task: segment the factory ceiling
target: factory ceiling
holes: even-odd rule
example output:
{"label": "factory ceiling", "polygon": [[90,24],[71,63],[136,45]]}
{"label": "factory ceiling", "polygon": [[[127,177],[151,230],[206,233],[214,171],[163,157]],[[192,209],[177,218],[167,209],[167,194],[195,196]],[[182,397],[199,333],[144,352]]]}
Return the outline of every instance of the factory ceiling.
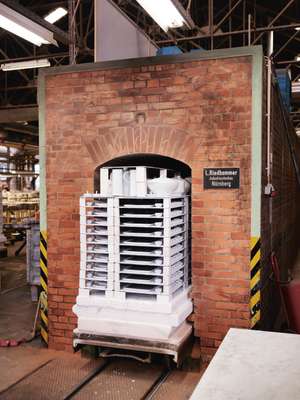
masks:
{"label": "factory ceiling", "polygon": [[[251,44],[262,44],[267,54],[269,32],[274,30],[274,51],[272,56],[276,68],[290,68],[293,81],[300,79],[300,63],[296,58],[300,53],[300,0],[204,0],[180,0],[184,8],[189,11],[195,24],[194,29],[173,29],[166,34],[145,12],[135,0],[110,0],[143,29],[158,46],[177,45],[184,52],[199,48],[207,50],[243,46]],[[69,0],[65,1],[51,0],[0,0],[4,4],[35,20],[41,21],[49,12],[59,6],[68,8],[70,13],[53,25],[53,34],[58,43],[58,47],[51,45],[36,46],[0,28],[0,64],[49,57],[52,66],[89,62],[93,62],[94,30],[93,0]],[[0,129],[16,140],[24,141],[28,140],[37,142],[37,69],[18,71],[0,72]],[[300,105],[299,97],[295,101],[291,115],[297,125],[300,121]],[[23,124],[20,130],[16,128],[18,123]],[[23,123],[28,124],[25,132]],[[13,123],[13,130],[9,129]]]}

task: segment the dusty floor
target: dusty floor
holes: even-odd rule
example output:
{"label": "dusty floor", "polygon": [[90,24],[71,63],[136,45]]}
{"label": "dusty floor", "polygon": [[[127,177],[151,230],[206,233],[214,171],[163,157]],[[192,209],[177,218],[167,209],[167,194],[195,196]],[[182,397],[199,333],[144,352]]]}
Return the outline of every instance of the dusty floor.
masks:
{"label": "dusty floor", "polygon": [[[29,345],[22,345],[16,348],[0,348],[0,400],[61,400],[67,395],[84,379],[93,371],[107,361],[83,358],[80,354],[72,354],[52,351],[42,348],[35,342]],[[118,400],[140,400],[161,374],[163,367],[158,364],[142,364],[135,360],[119,359],[111,361],[107,368],[99,373],[75,395],[74,399],[83,400],[87,399]],[[204,371],[204,367],[202,370],[195,372],[173,371],[152,397],[153,400],[188,400]]]}
{"label": "dusty floor", "polygon": [[[80,353],[74,354],[53,351],[45,348],[38,337],[32,342],[15,347],[0,348],[0,400],[58,400],[63,398],[102,361],[98,359],[93,361],[83,357]],[[111,366],[106,370],[98,375],[91,381],[90,386],[85,386],[81,392],[77,393],[75,398],[81,400],[99,398],[103,400],[139,400],[144,392],[153,384],[155,377],[160,375],[161,366],[157,365],[157,372],[155,365],[150,366],[131,360],[113,360]],[[18,339],[29,334],[32,327],[35,309],[35,305],[31,302],[29,286],[24,286],[0,296],[0,338],[14,338]],[[153,397],[154,400],[188,400],[206,367],[201,369],[195,372],[177,371],[172,372]],[[105,395],[100,391],[105,389]],[[101,392],[101,397],[97,396]]]}
{"label": "dusty floor", "polygon": [[[0,348],[0,400],[58,400],[63,398],[102,361],[83,358],[79,353],[73,354],[53,351],[46,349],[39,338],[31,342],[15,347]],[[5,259],[0,259],[0,269],[2,277],[2,293],[0,293],[0,339],[20,339],[29,337],[32,329],[37,304],[32,302],[30,288],[26,283],[26,259],[23,251],[19,257],[14,256],[15,248],[10,248],[9,257]],[[100,398],[104,400],[121,399],[139,400],[142,393],[153,383],[150,376],[159,375],[159,370],[155,371],[155,366],[140,364],[136,361],[121,360],[113,361],[111,366],[92,380],[90,385],[76,395],[76,399]],[[204,367],[197,372],[173,371],[152,398],[156,400],[183,400],[188,399],[206,367]],[[100,390],[106,387],[105,395]]]}
{"label": "dusty floor", "polygon": [[0,339],[18,339],[27,338],[32,330],[37,304],[31,301],[30,287],[26,284],[26,260],[25,247],[19,256],[15,256],[15,250],[19,248],[22,242],[16,242],[16,245],[8,247],[8,257],[0,259],[1,290],[0,293]]}
{"label": "dusty floor", "polygon": [[0,339],[14,339],[19,340],[23,338],[27,338],[29,336],[33,326],[37,303],[33,303],[31,300],[30,287],[26,285],[10,291],[4,294],[0,294]]}
{"label": "dusty floor", "polygon": [[6,293],[10,290],[15,288],[24,286],[26,283],[26,248],[24,248],[18,256],[15,256],[15,252],[20,246],[23,242],[16,242],[15,245],[8,247],[8,257],[4,258],[0,258],[0,294]]}
{"label": "dusty floor", "polygon": [[[36,339],[35,343],[28,345],[23,345],[13,348],[0,348],[0,400],[1,398],[1,391],[2,391],[33,371],[38,367],[56,356],[56,352],[45,349],[41,347],[40,340]],[[0,323],[2,323],[1,316],[0,318]]]}

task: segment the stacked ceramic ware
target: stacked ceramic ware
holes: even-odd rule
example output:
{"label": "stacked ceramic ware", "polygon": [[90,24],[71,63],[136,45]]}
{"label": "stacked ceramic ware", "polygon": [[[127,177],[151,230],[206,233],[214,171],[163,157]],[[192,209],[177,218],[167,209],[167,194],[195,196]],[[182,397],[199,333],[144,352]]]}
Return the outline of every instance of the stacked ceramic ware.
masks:
{"label": "stacked ceramic ware", "polygon": [[153,197],[149,196],[145,198],[115,198],[115,294],[123,299],[132,297],[136,298],[150,295],[160,301],[170,301],[181,290],[188,287],[188,196],[175,197]]}
{"label": "stacked ceramic ware", "polygon": [[82,196],[80,200],[80,228],[81,254],[80,277],[80,294],[97,295],[103,295],[103,293],[112,294],[114,277],[113,278],[114,266],[113,260],[114,252],[114,233],[113,198],[104,198],[98,195],[91,194]]}
{"label": "stacked ceramic ware", "polygon": [[174,173],[172,178],[167,177],[168,171],[157,169],[158,178],[153,178],[153,167],[149,173],[148,167],[123,167],[121,168],[104,168],[100,171],[101,183],[101,194],[85,194],[80,198],[81,245],[80,286],[76,304],[72,309],[78,317],[78,331],[102,335],[113,335],[144,338],[156,340],[167,340],[179,327],[189,329],[185,321],[192,310],[192,303],[189,297],[190,283],[189,203],[189,183]]}

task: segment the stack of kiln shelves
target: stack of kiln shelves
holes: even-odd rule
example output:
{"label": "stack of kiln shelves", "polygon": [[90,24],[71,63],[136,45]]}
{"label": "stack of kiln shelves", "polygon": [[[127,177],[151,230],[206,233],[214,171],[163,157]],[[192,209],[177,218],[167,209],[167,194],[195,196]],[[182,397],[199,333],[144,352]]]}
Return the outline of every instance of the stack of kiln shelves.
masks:
{"label": "stack of kiln shelves", "polygon": [[77,333],[90,333],[96,335],[102,335],[157,340],[169,340],[179,329],[182,333],[190,329],[185,320],[192,311],[192,304],[189,298],[189,199],[188,195],[174,193],[167,195],[150,194],[149,189],[141,196],[86,194],[80,198],[81,240],[80,286],[76,304],[73,309],[78,318]]}

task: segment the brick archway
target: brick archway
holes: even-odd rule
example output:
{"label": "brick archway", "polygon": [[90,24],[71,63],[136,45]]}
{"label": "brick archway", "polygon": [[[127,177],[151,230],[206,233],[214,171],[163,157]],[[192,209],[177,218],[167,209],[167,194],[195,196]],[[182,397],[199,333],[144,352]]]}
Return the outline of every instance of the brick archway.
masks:
{"label": "brick archway", "polygon": [[95,138],[89,141],[84,142],[86,148],[93,162],[97,165],[102,164],[111,159],[135,153],[150,153],[177,159],[189,165],[197,149],[197,139],[186,131],[168,126],[163,126],[142,125],[134,127],[112,128],[100,134]]}

